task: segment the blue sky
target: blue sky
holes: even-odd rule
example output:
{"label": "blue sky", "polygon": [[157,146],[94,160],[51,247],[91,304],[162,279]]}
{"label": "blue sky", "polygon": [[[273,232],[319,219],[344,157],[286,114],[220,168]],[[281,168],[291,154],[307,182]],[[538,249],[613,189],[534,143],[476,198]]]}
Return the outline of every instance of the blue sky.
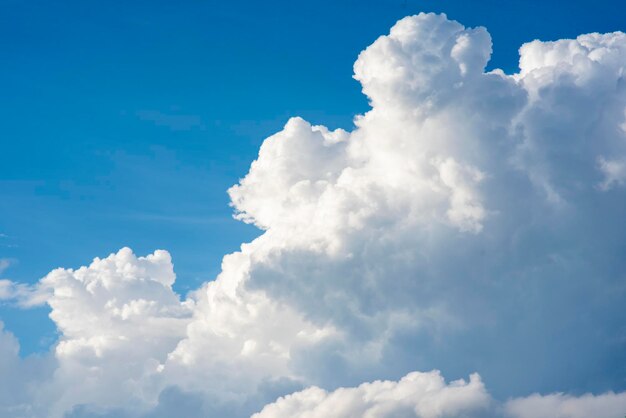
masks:
{"label": "blue sky", "polygon": [[[607,32],[625,28],[626,8],[618,1],[579,2],[533,1],[362,1],[290,1],[250,2],[184,1],[88,2],[2,1],[0,23],[2,99],[2,148],[0,162],[0,257],[11,261],[3,276],[31,284],[56,267],[76,267],[128,245],[140,254],[165,247],[173,254],[178,277],[177,288],[182,294],[218,274],[221,257],[257,235],[257,229],[232,220],[226,190],[245,174],[263,139],[279,129],[292,114],[332,128],[350,128],[353,116],[369,108],[357,82],[351,79],[353,63],[358,53],[403,16],[425,11],[443,12],[469,26],[487,26],[494,40],[494,52],[489,67],[515,72],[520,44],[536,38],[547,40],[565,38],[592,31]],[[7,328],[19,335],[25,354],[47,348],[52,330],[43,308],[25,313],[2,305],[0,315]]]}

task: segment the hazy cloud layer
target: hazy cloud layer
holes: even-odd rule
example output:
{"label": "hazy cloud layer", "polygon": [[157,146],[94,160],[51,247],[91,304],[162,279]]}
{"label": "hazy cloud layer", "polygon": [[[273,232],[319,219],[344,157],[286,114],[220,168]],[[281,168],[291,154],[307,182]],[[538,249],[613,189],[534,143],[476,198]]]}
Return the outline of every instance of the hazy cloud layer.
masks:
{"label": "hazy cloud layer", "polygon": [[578,397],[561,394],[554,394],[543,396],[536,394],[525,398],[515,399],[507,402],[505,408],[508,415],[514,418],[582,418],[591,416],[601,418],[621,417],[626,409],[626,391],[618,394],[610,392],[608,393],[596,396],[588,394]]}
{"label": "hazy cloud layer", "polygon": [[[224,258],[220,275],[183,300],[171,290],[175,277],[169,254],[163,251],[139,258],[126,248],[77,270],[55,269],[33,289],[2,281],[0,297],[39,302],[43,294],[61,336],[53,351],[35,367],[17,355],[17,342],[9,333],[0,334],[1,365],[0,385],[8,385],[18,374],[26,389],[16,397],[0,395],[3,414],[18,417],[140,416],[144,417],[189,416],[243,417],[258,412],[258,418],[288,416],[453,417],[482,416],[577,418],[580,411],[593,411],[598,418],[624,415],[626,348],[625,273],[626,225],[623,214],[626,178],[626,34],[584,34],[574,40],[527,43],[520,50],[520,73],[484,72],[491,53],[491,38],[484,28],[468,29],[442,15],[423,14],[403,19],[359,55],[353,70],[373,108],[356,119],[354,131],[330,130],[293,117],[280,132],[265,140],[248,174],[229,190],[237,218],[261,227],[263,235]],[[446,383],[438,372],[414,373],[435,368],[451,379],[480,372],[491,396],[478,376]],[[548,393],[598,393],[578,397]]]}

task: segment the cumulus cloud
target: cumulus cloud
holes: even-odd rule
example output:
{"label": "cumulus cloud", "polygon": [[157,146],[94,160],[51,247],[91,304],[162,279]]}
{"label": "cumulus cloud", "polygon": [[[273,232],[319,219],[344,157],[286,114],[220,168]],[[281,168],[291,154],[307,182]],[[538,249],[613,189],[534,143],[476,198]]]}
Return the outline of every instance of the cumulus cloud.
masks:
{"label": "cumulus cloud", "polygon": [[8,417],[27,417],[34,416],[34,400],[40,387],[41,382],[52,373],[54,363],[48,356],[31,356],[25,359],[19,357],[20,346],[17,338],[11,333],[4,329],[4,325],[0,320],[0,415]]}
{"label": "cumulus cloud", "polygon": [[[323,416],[329,410],[349,416],[470,416],[480,410],[522,418],[570,411],[573,405],[593,405],[596,399],[611,401],[610,412],[621,408],[622,394],[575,397],[552,395],[523,397],[529,393],[621,391],[626,370],[624,289],[626,225],[623,221],[626,105],[626,35],[621,33],[581,35],[577,39],[528,43],[520,48],[520,73],[484,72],[491,53],[491,39],[485,28],[466,28],[442,15],[422,14],[403,19],[360,54],[353,70],[373,108],[356,119],[353,131],[333,130],[292,117],[281,131],[266,139],[249,171],[229,192],[237,218],[263,229],[262,235],[224,258],[220,275],[183,299],[172,290],[175,275],[169,254],[162,250],[141,258],[125,248],[84,268],[54,270],[31,289],[3,281],[0,294],[19,300],[19,293],[43,295],[60,335],[30,398],[16,403],[0,397],[4,409],[29,405],[12,416],[52,417],[111,416],[156,417],[187,408],[190,416]],[[408,373],[437,368],[447,376],[466,376],[478,370],[491,387],[492,399],[477,376],[447,384],[438,373]],[[22,360],[13,353],[8,360],[19,368]],[[15,353],[12,336],[6,345]],[[497,399],[513,398],[503,405]]]}
{"label": "cumulus cloud", "polygon": [[397,382],[389,381],[378,381],[363,384],[355,388],[340,388],[331,393],[317,387],[312,387],[297,393],[282,397],[272,404],[265,406],[262,411],[252,416],[254,418],[285,418],[304,417],[311,418],[334,417],[339,418],[362,417],[366,418],[405,417],[437,418],[455,416],[461,413],[465,416],[469,413],[487,409],[490,399],[478,375],[471,375],[469,382],[459,380],[446,384],[438,371],[427,373],[410,373]]}
{"label": "cumulus cloud", "polygon": [[185,327],[190,320],[193,301],[181,302],[171,287],[175,278],[169,253],[160,250],[146,257],[136,257],[129,248],[124,248],[104,259],[96,258],[89,266],[76,269],[56,269],[43,278],[31,293],[47,296],[46,302],[51,308],[50,317],[57,327],[60,337],[54,348],[53,357],[54,371],[39,383],[37,393],[31,401],[32,416],[62,416],[76,405],[92,404],[101,409],[120,407],[139,410],[156,402],[159,393],[154,387],[159,378],[160,366],[185,333]]}
{"label": "cumulus cloud", "polygon": [[265,406],[262,411],[253,415],[252,418],[319,418],[327,417],[344,418],[361,417],[366,418],[404,417],[425,418],[459,417],[540,418],[585,418],[589,417],[606,418],[620,417],[626,410],[626,392],[616,394],[611,392],[600,395],[586,394],[578,397],[564,394],[535,395],[512,399],[501,405],[496,402],[487,392],[478,374],[472,374],[468,382],[462,379],[447,384],[438,370],[427,373],[412,372],[398,381],[378,381],[362,384],[355,388],[340,388],[330,392],[315,386],[280,398],[273,403]]}

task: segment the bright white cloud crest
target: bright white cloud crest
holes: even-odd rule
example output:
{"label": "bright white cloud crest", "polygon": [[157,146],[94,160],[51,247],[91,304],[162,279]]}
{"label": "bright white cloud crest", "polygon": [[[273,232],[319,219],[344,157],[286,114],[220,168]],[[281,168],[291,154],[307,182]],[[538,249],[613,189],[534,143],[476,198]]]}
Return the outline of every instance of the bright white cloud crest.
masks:
{"label": "bright white cloud crest", "polygon": [[378,381],[363,384],[356,388],[342,388],[330,393],[315,387],[279,399],[276,403],[266,406],[260,413],[253,415],[253,418],[285,418],[305,416],[311,418],[335,417],[340,418],[358,417],[371,418],[413,417],[436,418],[470,413],[477,410],[484,411],[489,403],[489,398],[478,375],[471,375],[469,383],[461,380],[446,384],[438,372],[422,373],[414,372],[407,375],[397,382],[387,381]]}
{"label": "bright white cloud crest", "polygon": [[[160,250],[142,259],[126,249],[77,270],[55,269],[32,290],[1,281],[0,297],[39,301],[44,294],[60,334],[59,342],[38,373],[22,373],[24,391],[19,398],[0,397],[0,410],[7,416],[169,416],[173,413],[195,416],[318,417],[454,417],[483,416],[578,418],[578,410],[593,410],[598,418],[624,415],[624,393],[577,397],[558,395],[521,397],[533,392],[623,390],[624,367],[607,372],[605,359],[625,360],[623,297],[625,229],[623,219],[626,149],[626,34],[583,35],[574,40],[527,43],[520,50],[520,73],[484,72],[491,53],[491,39],[485,28],[467,29],[442,15],[422,14],[403,19],[358,56],[353,70],[373,108],[355,120],[354,131],[330,130],[293,117],[282,131],[265,140],[248,174],[229,191],[238,218],[264,229],[263,235],[224,258],[220,275],[182,301],[170,288],[175,278],[169,254]],[[9,379],[30,360],[19,360],[11,335],[2,333],[0,349],[8,352],[0,366],[9,368]],[[466,376],[477,368],[493,387],[493,399],[477,376],[447,384],[437,372],[411,372],[438,368],[450,376]]]}

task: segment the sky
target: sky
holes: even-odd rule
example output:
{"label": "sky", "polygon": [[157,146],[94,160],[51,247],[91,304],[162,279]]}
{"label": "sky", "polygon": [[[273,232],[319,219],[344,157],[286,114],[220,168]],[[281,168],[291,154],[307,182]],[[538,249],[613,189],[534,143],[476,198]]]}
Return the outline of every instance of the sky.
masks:
{"label": "sky", "polygon": [[[245,174],[263,139],[279,129],[291,115],[299,115],[316,124],[350,129],[354,116],[367,110],[368,104],[351,72],[358,53],[402,17],[421,12],[443,12],[469,26],[487,26],[494,39],[493,56],[488,66],[514,73],[518,67],[518,47],[533,39],[556,40],[584,33],[622,30],[626,11],[619,1],[574,2],[547,2],[383,1],[363,1],[215,2],[86,2],[3,1],[0,26],[3,61],[1,68],[3,137],[0,158],[0,257],[11,265],[2,273],[9,278],[33,284],[53,268],[82,265],[93,258],[129,246],[141,253],[165,247],[176,257],[178,291],[185,293],[217,275],[222,256],[258,235],[258,231],[232,219],[226,190]],[[54,339],[52,324],[46,322],[46,308],[21,313],[4,306],[0,310],[5,325],[20,337],[24,354],[45,350]]]}
{"label": "sky", "polygon": [[[625,102],[626,39],[616,34],[555,43],[527,42],[572,39],[584,33],[626,31],[626,8],[619,2],[485,1],[305,1],[64,2],[2,1],[0,17],[2,150],[0,157],[0,313],[4,376],[25,376],[0,402],[0,411],[26,417],[167,416],[173,405],[184,404],[191,416],[296,416],[345,409],[345,416],[481,416],[533,417],[594,415],[605,404],[607,418],[626,409],[626,332],[624,324],[626,226],[622,215],[626,202]],[[379,395],[362,405],[360,391]],[[80,384],[86,370],[102,370]]]}

